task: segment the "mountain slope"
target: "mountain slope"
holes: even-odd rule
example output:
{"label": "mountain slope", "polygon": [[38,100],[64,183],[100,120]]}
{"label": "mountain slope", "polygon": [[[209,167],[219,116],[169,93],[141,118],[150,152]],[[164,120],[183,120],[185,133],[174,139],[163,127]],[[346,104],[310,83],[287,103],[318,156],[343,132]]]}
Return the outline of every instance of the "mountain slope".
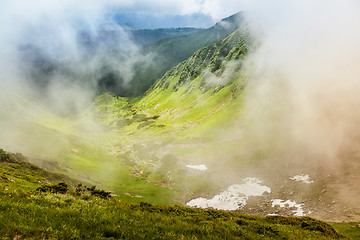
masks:
{"label": "mountain slope", "polygon": [[135,74],[125,95],[137,96],[145,92],[156,80],[164,75],[166,71],[188,58],[200,48],[211,45],[220,40],[226,37],[238,28],[244,25],[244,13],[240,12],[222,20],[214,26],[210,28],[197,32],[177,37],[162,40],[145,46],[143,50],[144,55],[151,53],[154,57],[153,64],[147,66],[139,65],[135,66]]}
{"label": "mountain slope", "polygon": [[203,29],[195,28],[162,28],[158,29],[144,29],[130,30],[126,31],[131,35],[132,40],[137,44],[140,45],[150,44],[152,43],[163,39],[176,37],[180,35],[183,35],[193,33],[199,31]]}
{"label": "mountain slope", "polygon": [[[200,164],[199,160],[205,161],[210,155],[214,156],[211,151],[204,152],[207,147],[215,149],[213,145],[215,140],[218,147],[222,146],[218,140],[225,133],[231,130],[241,113],[243,91],[246,85],[245,76],[241,74],[242,63],[248,48],[248,37],[245,28],[236,30],[233,34],[213,45],[199,50],[190,58],[169,71],[149,89],[145,96],[139,99],[129,99],[106,94],[97,98],[96,103],[97,118],[114,131],[118,131],[121,135],[121,147],[113,146],[114,152],[124,152],[124,149],[131,149],[132,153],[139,154],[130,162],[136,166],[138,172],[147,172],[146,180],[153,180],[170,189],[176,195],[172,198],[184,204],[200,192],[210,192],[213,186],[204,175],[194,175],[186,168],[187,164],[196,163]],[[126,137],[130,139],[125,142]]]}
{"label": "mountain slope", "polygon": [[[124,112],[123,117],[128,118],[131,127],[142,128],[142,127],[148,128],[161,126],[164,132],[169,130],[189,128],[204,124],[208,121],[214,121],[224,113],[227,116],[225,121],[230,121],[237,116],[232,109],[231,117],[225,113],[230,109],[229,105],[234,104],[240,106],[242,101],[238,99],[241,95],[242,91],[245,87],[246,83],[244,76],[241,74],[242,60],[246,55],[248,47],[248,37],[245,28],[240,28],[224,39],[211,46],[203,48],[198,51],[191,57],[177,66],[168,71],[165,75],[152,86],[142,98],[130,107],[134,111],[138,114],[144,114],[149,117],[148,121],[131,121],[133,114],[128,115]],[[123,121],[117,114],[120,109],[109,106],[118,101],[119,107],[124,98],[98,98],[99,109],[104,109],[106,104],[107,113],[102,112],[108,121]]]}
{"label": "mountain slope", "polygon": [[[161,182],[175,193],[174,199],[184,204],[198,198],[209,200],[233,185],[241,183],[248,178],[253,178],[271,188],[271,193],[251,199],[238,210],[244,213],[260,215],[275,214],[294,216],[299,209],[301,215],[307,215],[328,221],[359,221],[359,208],[356,201],[350,201],[343,193],[351,194],[351,199],[357,199],[358,189],[354,188],[353,181],[357,179],[358,165],[358,156],[354,153],[347,156],[349,165],[345,165],[343,170],[338,169],[336,173],[315,165],[308,161],[292,161],[292,156],[283,155],[288,149],[280,148],[280,153],[271,147],[274,141],[270,142],[270,147],[266,148],[254,141],[254,133],[259,138],[268,139],[262,132],[249,133],[248,128],[251,123],[246,117],[246,109],[244,109],[244,96],[248,87],[246,76],[249,69],[243,67],[243,59],[251,45],[251,40],[246,33],[246,28],[240,28],[228,37],[208,47],[202,48],[185,61],[170,70],[148,90],[142,98],[131,100],[108,95],[100,97],[97,102],[97,109],[101,120],[113,129],[121,129],[123,136],[128,133],[133,140],[132,144],[138,146],[133,150],[140,149],[145,155],[136,161],[148,164],[152,170],[149,177],[157,175]],[[298,206],[297,210],[291,207],[275,205],[277,201],[287,201]],[[311,179],[310,183],[294,180],[305,177]],[[262,119],[261,124],[278,120],[274,119]],[[192,170],[188,167],[201,166],[202,170]]]}

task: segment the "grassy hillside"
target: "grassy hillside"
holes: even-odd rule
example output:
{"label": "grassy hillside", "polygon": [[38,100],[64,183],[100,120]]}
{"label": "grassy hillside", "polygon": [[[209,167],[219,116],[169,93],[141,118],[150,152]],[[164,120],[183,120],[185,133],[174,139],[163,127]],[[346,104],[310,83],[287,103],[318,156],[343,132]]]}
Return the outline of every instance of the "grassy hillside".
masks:
{"label": "grassy hillside", "polygon": [[224,187],[220,182],[214,183],[212,179],[203,174],[195,174],[185,166],[189,164],[198,164],[206,162],[214,167],[220,162],[213,160],[215,150],[230,152],[238,146],[231,145],[221,136],[233,132],[232,128],[241,114],[243,93],[246,85],[245,76],[241,74],[242,62],[248,48],[246,29],[239,29],[228,37],[211,46],[200,49],[190,58],[167,72],[141,99],[129,99],[105,94],[97,98],[95,107],[99,121],[114,131],[119,131],[122,140],[113,148],[118,156],[126,155],[129,159],[125,164],[134,168],[147,180],[168,188],[174,193],[173,199],[183,204],[193,197],[203,194],[208,194],[216,189],[220,189]]}
{"label": "grassy hillside", "polygon": [[153,205],[145,202],[134,204],[124,202],[112,197],[109,199],[100,194],[95,194],[103,191],[82,190],[80,185],[69,188],[67,184],[54,184],[59,181],[76,182],[67,177],[49,172],[27,162],[25,158],[19,154],[11,155],[0,149],[0,236],[4,239],[105,239],[218,239],[272,239],[276,238],[289,239],[347,239],[328,224],[309,218],[261,217],[252,217],[232,212],[192,209],[186,207]]}
{"label": "grassy hillside", "polygon": [[126,90],[125,95],[138,96],[144,93],[157,79],[162,77],[168,70],[190,57],[196,51],[201,48],[212,45],[218,41],[226,37],[238,28],[244,25],[243,14],[245,13],[238,13],[222,20],[213,27],[193,33],[171,38],[161,40],[145,46],[143,50],[145,54],[151,53],[154,57],[152,65],[144,66],[144,64],[140,64],[135,67],[135,75],[130,87]]}
{"label": "grassy hillside", "polygon": [[[290,207],[286,210],[271,206],[271,199],[289,197],[314,208],[304,208],[308,212],[319,209],[311,215],[333,207],[332,199],[325,196],[330,190],[322,178],[313,186],[302,185],[288,180],[297,168],[293,166],[283,173],[270,164],[261,165],[259,159],[267,159],[245,141],[241,134],[242,128],[243,96],[247,83],[243,60],[249,48],[249,40],[245,28],[240,28],[227,37],[194,53],[189,59],[174,67],[160,79],[140,98],[127,98],[105,93],[96,99],[94,105],[78,116],[60,117],[53,114],[25,95],[11,94],[9,108],[0,111],[0,145],[11,151],[24,153],[31,162],[43,167],[46,171],[29,163],[18,155],[13,158],[2,152],[0,190],[2,211],[0,233],[8,238],[92,238],[143,238],[186,239],[190,238],[253,239],[275,238],[296,239],[330,239],[342,237],[328,225],[310,218],[250,217],[243,213],[263,215],[276,213],[293,216],[295,212]],[[198,197],[210,198],[235,183],[240,183],[245,177],[258,177],[263,179],[265,184],[271,187],[271,193],[265,196],[251,198],[247,206],[234,212],[192,209],[173,205],[184,205],[189,201]],[[100,195],[110,191],[114,194],[109,200],[99,197],[94,189],[78,186],[79,181],[87,186],[94,185],[101,189]],[[188,168],[188,164],[206,164],[208,170],[202,172]],[[65,187],[60,182],[67,181],[65,194],[54,192]],[[344,231],[354,233],[344,225],[335,225]],[[264,167],[266,174],[255,171]],[[306,201],[308,196],[315,201]],[[316,202],[324,195],[322,202]]]}
{"label": "grassy hillside", "polygon": [[[222,118],[226,121],[231,122],[231,117],[236,118],[237,114],[233,111],[235,104],[240,110],[241,102],[241,95],[246,85],[245,76],[241,74],[242,60],[246,55],[248,47],[246,29],[238,29],[229,36],[213,45],[201,49],[194,54],[188,59],[170,70],[159,80],[152,86],[142,98],[134,99],[130,102],[125,98],[104,95],[98,98],[96,104],[99,116],[108,124],[112,126],[119,126],[124,127],[129,130],[133,129],[156,129],[162,132],[182,130],[216,122]],[[231,114],[226,113],[231,109]]]}

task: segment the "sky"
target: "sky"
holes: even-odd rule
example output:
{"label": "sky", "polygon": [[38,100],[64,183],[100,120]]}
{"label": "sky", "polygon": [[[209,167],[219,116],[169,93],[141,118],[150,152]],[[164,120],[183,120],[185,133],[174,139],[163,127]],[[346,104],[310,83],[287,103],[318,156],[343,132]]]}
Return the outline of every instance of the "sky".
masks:
{"label": "sky", "polygon": [[116,13],[126,18],[130,18],[135,15],[138,23],[137,27],[141,28],[172,27],[203,27],[201,28],[209,27],[223,18],[227,17],[239,11],[243,11],[248,9],[249,3],[251,1],[243,0],[238,1],[234,0],[227,0],[223,1],[217,0],[186,0],[182,1],[170,0],[160,0],[156,1],[142,0],[137,0],[133,1],[115,1],[115,7],[113,9]]}
{"label": "sky", "polygon": [[101,18],[101,15],[109,16],[116,15],[121,16],[130,21],[131,17],[136,17],[135,27],[142,28],[173,27],[209,27],[221,19],[229,16],[239,11],[247,10],[250,0],[226,0],[222,1],[218,0],[159,0],[155,1],[145,0],[104,0],[100,1],[96,0],[79,0],[75,1],[69,0],[34,0],[30,1],[16,0],[2,0],[0,5],[4,12],[5,17],[9,14],[13,14],[12,18],[15,20],[27,18],[25,19],[32,21],[41,15],[45,18],[49,13],[59,15],[65,13],[69,18],[73,15],[86,15],[88,19]]}

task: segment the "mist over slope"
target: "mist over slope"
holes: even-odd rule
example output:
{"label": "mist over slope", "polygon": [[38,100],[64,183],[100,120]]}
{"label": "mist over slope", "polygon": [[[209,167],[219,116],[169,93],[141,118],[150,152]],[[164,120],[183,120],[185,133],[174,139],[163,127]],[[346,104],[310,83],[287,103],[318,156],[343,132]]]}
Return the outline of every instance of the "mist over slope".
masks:
{"label": "mist over slope", "polygon": [[202,30],[201,28],[192,28],[189,27],[185,28],[169,28],[147,29],[136,29],[132,30],[132,29],[128,30],[131,36],[135,43],[142,45],[149,44],[163,39],[175,37],[182,35],[188,34]]}
{"label": "mist over slope", "polygon": [[[197,179],[199,185],[195,188],[191,179],[187,182],[176,173],[169,174],[168,179],[184,183],[183,188],[188,190],[183,197],[184,202],[197,197],[211,201],[213,196],[248,177],[257,177],[273,191],[267,196],[253,198],[242,210],[252,214],[294,214],[291,209],[274,208],[277,198],[280,202],[292,201],[305,214],[335,221],[359,219],[358,197],[360,193],[357,187],[359,180],[357,174],[360,168],[358,149],[359,143],[357,108],[359,104],[357,71],[359,39],[358,27],[360,23],[358,15],[359,4],[350,0],[343,3],[311,3],[307,1],[285,4],[273,1],[278,10],[274,12],[267,12],[270,3],[253,7],[256,12],[247,18],[249,36],[254,42],[245,59],[239,62],[242,68],[230,67],[226,70],[225,55],[218,66],[216,60],[204,66],[197,56],[206,55],[211,47],[201,50],[188,60],[170,71],[149,90],[141,101],[135,104],[135,108],[148,116],[134,125],[137,129],[163,129],[163,133],[177,136],[178,145],[161,150],[172,156],[163,158],[181,165],[207,166],[206,174],[199,173],[201,181]],[[232,88],[234,81],[227,81],[227,76],[246,80],[237,85],[243,94],[235,100],[231,94],[219,96]],[[214,114],[219,109],[228,109],[232,110],[234,114],[219,110],[220,114]],[[208,107],[211,102],[214,98],[218,108]],[[212,90],[210,82],[221,87]],[[167,131],[169,125],[178,131]],[[313,6],[314,10],[308,11]]]}
{"label": "mist over slope", "polygon": [[[81,37],[83,49],[73,45],[75,37],[72,24],[81,24],[71,19],[59,33],[53,22],[43,24],[49,28],[49,35],[36,35],[29,37],[30,44],[18,44],[23,55],[5,54],[1,57],[6,81],[2,81],[1,108],[1,145],[12,151],[21,151],[29,155],[31,161],[71,176],[102,184],[117,193],[120,199],[137,202],[142,200],[169,204],[175,202],[186,204],[197,199],[209,205],[234,185],[244,187],[246,182],[271,189],[268,193],[245,198],[237,197],[239,211],[258,215],[275,214],[286,215],[303,214],[334,221],[359,220],[359,190],[357,186],[359,165],[358,98],[359,27],[358,3],[351,1],[340,3],[322,1],[318,3],[307,1],[290,3],[276,2],[252,5],[254,13],[246,17],[246,28],[238,29],[229,36],[216,42],[228,29],[218,25],[211,29],[177,38],[160,41],[151,47],[160,51],[181,50],[190,35],[199,36],[191,39],[202,44],[209,35],[214,43],[195,52],[193,42],[189,41],[191,57],[168,71],[140,98],[135,99],[106,94],[96,97],[95,104],[91,105],[98,90],[117,89],[117,74],[123,79],[122,83],[135,84],[131,80],[138,57],[145,63],[139,67],[155,75],[144,75],[153,81],[160,68],[148,69],[156,55],[142,52],[126,35],[120,35],[121,47],[111,38],[98,45],[90,39],[106,37],[98,26],[91,28],[94,35]],[[38,92],[28,92],[28,79],[46,80]],[[54,66],[36,55],[40,50],[54,61]],[[66,119],[41,107],[45,102],[54,113],[65,113]],[[2,47],[2,53],[18,53],[18,49]],[[19,60],[27,61],[35,64],[19,69]],[[206,166],[206,170],[197,172],[196,166]],[[57,83],[48,85],[48,77]],[[269,6],[276,7],[276,11],[268,11]],[[53,44],[52,40],[58,38],[62,40]],[[70,113],[81,112],[75,118]],[[46,98],[38,98],[39,91]],[[83,79],[90,85],[80,84]],[[290,207],[289,203],[294,204],[296,211]],[[147,89],[140,83],[138,88]],[[108,23],[109,30],[115,26]]]}
{"label": "mist over slope", "polygon": [[137,96],[143,94],[156,80],[160,78],[170,69],[188,58],[200,48],[214,44],[216,42],[221,40],[226,37],[238,28],[245,26],[245,12],[239,12],[218,22],[214,26],[204,30],[178,37],[166,39],[144,46],[143,51],[142,49],[143,54],[147,54],[151,53],[154,57],[152,65],[144,66],[140,64],[135,64],[135,74],[133,80],[130,84],[130,88],[125,89],[125,95],[132,96]]}
{"label": "mist over slope", "polygon": [[[102,239],[106,238],[133,239],[139,239],[156,238],[160,239],[199,238],[229,238],[240,237],[270,239],[276,236],[311,238],[316,237],[322,239],[348,239],[328,224],[311,218],[259,217],[254,217],[232,212],[194,209],[178,206],[155,205],[145,202],[136,203],[122,202],[110,196],[109,192],[86,186],[64,176],[47,171],[29,163],[23,155],[7,153],[0,148],[0,206],[2,210],[0,214],[0,235],[4,238],[55,238]],[[58,183],[62,180],[68,181]],[[210,229],[207,224],[211,224]]]}

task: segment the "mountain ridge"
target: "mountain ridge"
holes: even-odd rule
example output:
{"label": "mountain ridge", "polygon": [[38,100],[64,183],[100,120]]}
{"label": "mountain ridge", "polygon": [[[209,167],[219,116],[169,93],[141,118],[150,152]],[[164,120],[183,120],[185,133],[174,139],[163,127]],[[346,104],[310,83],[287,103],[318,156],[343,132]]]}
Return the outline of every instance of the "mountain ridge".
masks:
{"label": "mountain ridge", "polygon": [[162,77],[169,69],[173,67],[192,56],[196,51],[203,47],[211,45],[233,33],[236,29],[245,25],[244,15],[247,13],[239,12],[231,16],[220,21],[212,27],[193,33],[171,38],[160,40],[154,43],[144,46],[142,51],[144,55],[151,54],[154,56],[153,62],[150,66],[145,66],[142,64],[135,65],[135,75],[129,85],[126,89],[121,88],[118,94],[122,96],[140,96],[158,79]]}

